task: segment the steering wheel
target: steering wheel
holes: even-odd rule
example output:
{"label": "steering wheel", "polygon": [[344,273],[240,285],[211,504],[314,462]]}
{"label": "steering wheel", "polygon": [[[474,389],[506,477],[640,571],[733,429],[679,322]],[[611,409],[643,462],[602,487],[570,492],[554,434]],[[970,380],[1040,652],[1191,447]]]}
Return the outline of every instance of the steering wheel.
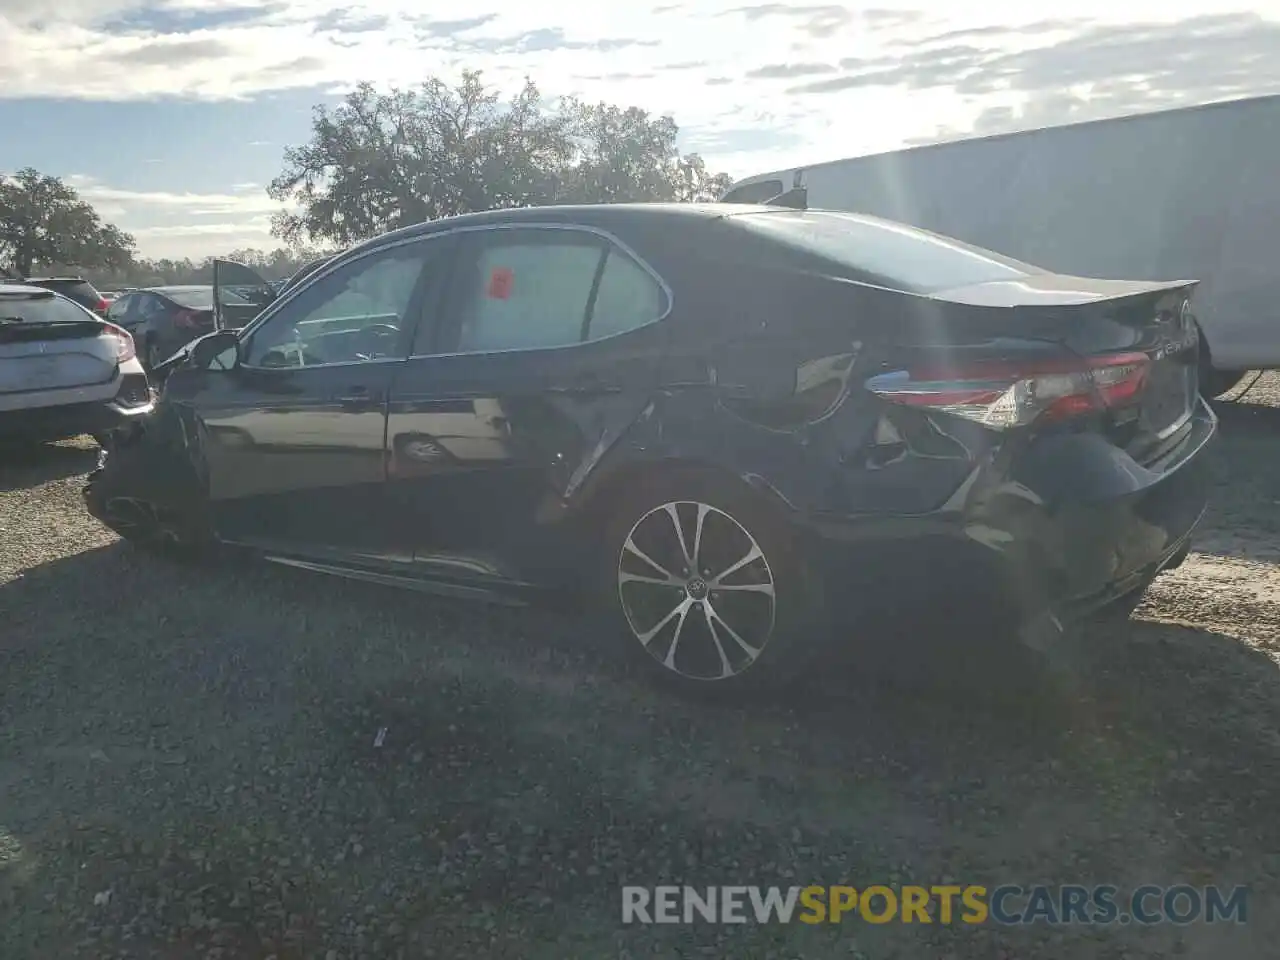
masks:
{"label": "steering wheel", "polygon": [[291,344],[285,344],[268,350],[259,362],[263,368],[290,368],[323,364],[326,359],[314,351],[303,346]]}
{"label": "steering wheel", "polygon": [[399,328],[391,324],[379,323],[362,328],[357,339],[358,346],[357,351],[361,359],[373,359],[379,356],[385,356],[394,351],[395,346],[399,339],[401,332]]}

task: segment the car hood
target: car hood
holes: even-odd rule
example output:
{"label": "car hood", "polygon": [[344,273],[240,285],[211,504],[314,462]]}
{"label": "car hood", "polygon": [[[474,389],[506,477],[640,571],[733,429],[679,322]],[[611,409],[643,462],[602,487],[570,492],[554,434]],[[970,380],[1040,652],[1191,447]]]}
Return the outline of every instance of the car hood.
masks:
{"label": "car hood", "polygon": [[1027,275],[1015,280],[994,281],[931,293],[932,298],[965,305],[991,307],[1044,306],[1082,304],[1119,299],[1195,285],[1188,281],[1142,281],[1110,280],[1047,273]]}

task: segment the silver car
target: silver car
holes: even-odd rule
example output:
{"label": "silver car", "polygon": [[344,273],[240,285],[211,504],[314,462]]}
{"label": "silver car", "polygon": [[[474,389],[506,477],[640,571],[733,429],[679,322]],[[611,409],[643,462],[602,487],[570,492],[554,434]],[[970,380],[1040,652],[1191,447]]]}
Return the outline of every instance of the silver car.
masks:
{"label": "silver car", "polygon": [[44,442],[91,433],[103,445],[115,430],[150,413],[154,404],[149,381],[138,359],[131,334],[99,318],[72,301],[50,290],[25,284],[0,282],[0,441]]}

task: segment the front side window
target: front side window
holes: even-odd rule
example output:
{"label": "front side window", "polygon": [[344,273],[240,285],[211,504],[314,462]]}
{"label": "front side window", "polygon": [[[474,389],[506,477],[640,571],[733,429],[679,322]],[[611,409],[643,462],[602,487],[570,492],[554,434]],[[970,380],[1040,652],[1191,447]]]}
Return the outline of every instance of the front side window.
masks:
{"label": "front side window", "polygon": [[562,347],[611,336],[659,320],[665,310],[665,294],[659,283],[631,257],[601,237],[586,231],[535,228],[479,232],[472,237],[462,258],[455,302],[457,306],[457,352],[467,353]]}
{"label": "front side window", "polygon": [[410,314],[418,284],[431,260],[431,241],[421,241],[372,253],[342,265],[300,292],[251,334],[244,361],[250,366],[275,367],[298,367],[377,359],[398,355],[400,331],[415,321]]}

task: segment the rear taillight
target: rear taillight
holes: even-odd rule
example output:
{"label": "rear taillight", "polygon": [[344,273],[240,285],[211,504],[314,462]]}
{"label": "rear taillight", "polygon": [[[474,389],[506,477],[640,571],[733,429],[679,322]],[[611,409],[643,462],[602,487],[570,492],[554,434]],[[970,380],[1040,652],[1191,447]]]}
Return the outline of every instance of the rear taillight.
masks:
{"label": "rear taillight", "polygon": [[180,310],[174,316],[174,321],[175,325],[181,328],[189,330],[196,330],[202,327],[201,320],[201,316],[198,312],[189,310]]}
{"label": "rear taillight", "polygon": [[104,298],[99,298],[94,308],[95,312],[104,315],[109,311],[110,303]]}
{"label": "rear taillight", "polygon": [[933,409],[969,419],[996,429],[1007,429],[1047,420],[1060,420],[1123,405],[1141,393],[1149,363],[1147,355],[1138,352],[1058,361],[989,361],[895,371],[877,376],[867,382],[868,389],[885,400],[905,405]]}
{"label": "rear taillight", "polygon": [[116,363],[122,364],[136,357],[136,347],[132,335],[126,330],[111,323],[105,323],[106,333],[116,342]]}

